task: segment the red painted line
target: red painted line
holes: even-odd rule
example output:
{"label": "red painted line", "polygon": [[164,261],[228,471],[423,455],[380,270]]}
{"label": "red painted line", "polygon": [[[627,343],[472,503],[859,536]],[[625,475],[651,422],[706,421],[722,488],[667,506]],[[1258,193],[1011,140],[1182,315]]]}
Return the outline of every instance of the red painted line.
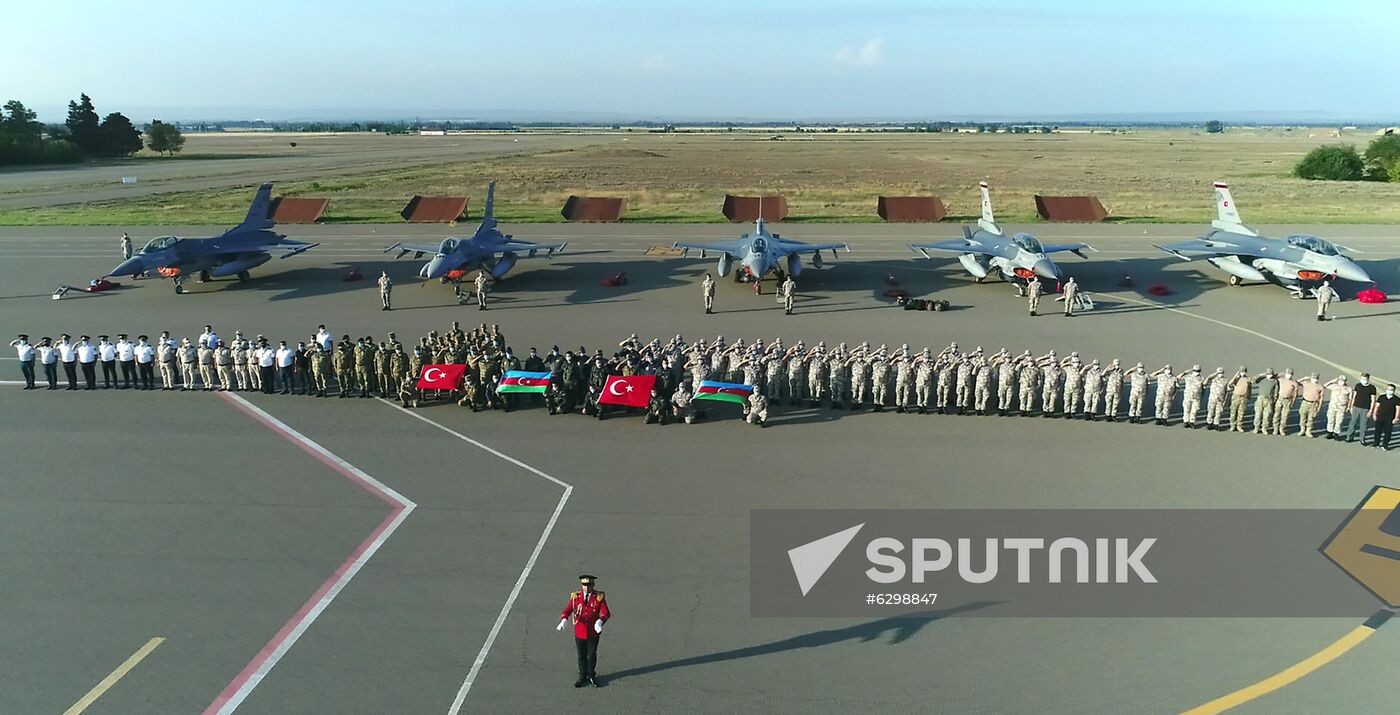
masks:
{"label": "red painted line", "polygon": [[229,713],[236,709],[291,645],[311,624],[349,580],[387,538],[387,534],[403,520],[413,503],[400,500],[385,487],[368,480],[349,465],[328,453],[313,447],[309,439],[272,420],[241,398],[224,393],[217,393],[228,403],[391,507],[389,513],[302,605],[297,611],[258,652],[205,710],[203,715],[215,715]]}

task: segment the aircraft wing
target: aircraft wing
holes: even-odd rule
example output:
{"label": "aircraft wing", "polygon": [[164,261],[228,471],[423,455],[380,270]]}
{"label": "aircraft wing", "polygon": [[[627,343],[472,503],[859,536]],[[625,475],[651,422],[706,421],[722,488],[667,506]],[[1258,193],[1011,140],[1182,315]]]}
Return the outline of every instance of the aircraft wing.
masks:
{"label": "aircraft wing", "polygon": [[784,250],[789,253],[808,253],[826,250],[834,251],[838,249],[844,250],[849,253],[850,251],[848,244],[844,243],[820,244],[811,244],[795,241],[780,240],[779,243]]}
{"label": "aircraft wing", "polygon": [[1264,257],[1263,245],[1255,241],[1231,241],[1209,238],[1200,238],[1164,245],[1154,245],[1161,250],[1170,253],[1183,260],[1187,261],[1224,256],[1236,256],[1241,255],[1257,257]]}
{"label": "aircraft wing", "polygon": [[673,243],[672,248],[677,248],[689,250],[693,249],[708,252],[725,253],[737,258],[742,256],[748,251],[749,241],[737,239],[735,240],[710,243],[686,242],[682,241]]}
{"label": "aircraft wing", "polygon": [[1072,252],[1083,258],[1088,258],[1081,252],[1085,250],[1096,251],[1092,246],[1084,243],[1074,243],[1070,244],[1042,244],[1043,254],[1050,254],[1060,252]]}
{"label": "aircraft wing", "polygon": [[494,248],[496,252],[512,252],[523,258],[550,257],[555,253],[562,253],[567,245],[567,242],[555,244],[546,244],[515,240],[511,240]]}
{"label": "aircraft wing", "polygon": [[270,242],[257,246],[261,250],[269,251],[279,249],[287,251],[279,258],[285,258],[297,255],[319,245],[319,243],[308,243],[284,238],[274,243]]}
{"label": "aircraft wing", "polygon": [[416,258],[420,258],[424,255],[430,254],[435,256],[441,244],[428,244],[408,243],[400,242],[392,245],[383,250],[386,253],[397,250],[400,254],[395,258],[401,258],[409,252],[413,252]]}
{"label": "aircraft wing", "polygon": [[955,252],[960,254],[971,253],[990,255],[998,255],[992,246],[982,242],[968,238],[962,238],[928,243],[908,244],[910,248],[926,257],[930,257],[928,251],[944,251]]}

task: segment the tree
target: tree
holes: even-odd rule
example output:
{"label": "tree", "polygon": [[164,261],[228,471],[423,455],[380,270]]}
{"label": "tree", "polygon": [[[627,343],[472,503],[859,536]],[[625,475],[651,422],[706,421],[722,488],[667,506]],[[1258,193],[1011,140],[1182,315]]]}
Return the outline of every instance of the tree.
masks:
{"label": "tree", "polygon": [[1365,154],[1365,159],[1368,177],[1376,180],[1395,180],[1389,178],[1394,168],[1400,164],[1400,135],[1389,134],[1378,137],[1369,144]]}
{"label": "tree", "polygon": [[182,150],[185,138],[177,126],[153,119],[146,132],[146,147],[152,151],[172,155]]}
{"label": "tree", "polygon": [[1294,168],[1294,173],[1298,178],[1309,179],[1357,181],[1364,177],[1365,163],[1353,145],[1333,145],[1318,147],[1309,152]]}
{"label": "tree", "polygon": [[71,141],[79,147],[83,152],[96,155],[101,153],[103,141],[98,116],[89,96],[83,93],[78,101],[70,101],[68,108],[68,114],[65,124],[68,128]]}
{"label": "tree", "polygon": [[10,100],[3,106],[3,115],[0,115],[0,127],[9,138],[16,143],[37,144],[42,141],[43,125],[37,121],[37,116],[35,112],[27,108],[18,100]]}
{"label": "tree", "polygon": [[99,154],[103,156],[129,156],[142,148],[143,144],[141,135],[128,118],[120,113],[111,113],[102,120],[100,127],[100,137],[101,141]]}
{"label": "tree", "polygon": [[1387,181],[1400,183],[1400,162],[1397,162],[1392,165],[1387,174]]}
{"label": "tree", "polygon": [[1223,133],[1223,124],[1217,120],[1211,120],[1206,122],[1204,128],[1207,133]]}

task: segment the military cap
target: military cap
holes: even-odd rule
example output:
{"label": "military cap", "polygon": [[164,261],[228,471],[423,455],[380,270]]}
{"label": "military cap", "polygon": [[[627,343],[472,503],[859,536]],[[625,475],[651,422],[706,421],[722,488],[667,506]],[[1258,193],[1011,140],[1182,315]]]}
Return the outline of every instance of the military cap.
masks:
{"label": "military cap", "polygon": [[590,586],[594,585],[597,579],[597,576],[590,575],[584,574],[586,575],[580,575],[579,578],[581,585]]}

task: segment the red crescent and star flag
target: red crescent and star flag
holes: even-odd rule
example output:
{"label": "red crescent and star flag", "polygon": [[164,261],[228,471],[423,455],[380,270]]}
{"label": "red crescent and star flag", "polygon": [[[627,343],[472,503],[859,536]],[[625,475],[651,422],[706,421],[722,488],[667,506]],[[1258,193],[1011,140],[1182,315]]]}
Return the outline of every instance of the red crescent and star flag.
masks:
{"label": "red crescent and star flag", "polygon": [[456,390],[459,386],[466,368],[465,364],[432,364],[424,366],[416,386],[419,389],[442,390]]}
{"label": "red crescent and star flag", "polygon": [[655,385],[657,376],[653,375],[635,375],[631,376],[609,376],[598,400],[599,404],[612,404],[633,407],[645,408],[649,406],[651,392]]}

